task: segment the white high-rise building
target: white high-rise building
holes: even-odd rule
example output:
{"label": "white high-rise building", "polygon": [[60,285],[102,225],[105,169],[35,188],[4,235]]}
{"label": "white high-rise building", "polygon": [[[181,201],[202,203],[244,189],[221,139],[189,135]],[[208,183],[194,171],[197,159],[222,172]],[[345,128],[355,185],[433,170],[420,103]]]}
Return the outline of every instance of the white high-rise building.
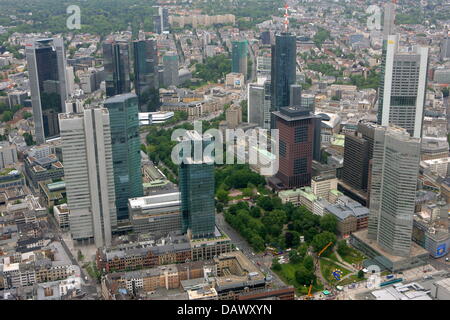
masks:
{"label": "white high-rise building", "polygon": [[389,35],[386,45],[386,51],[383,67],[382,76],[383,78],[379,90],[378,119],[378,123],[384,126],[393,125],[399,126],[406,129],[413,137],[420,138],[422,133],[422,127],[424,112],[428,65],[428,53],[429,49],[425,47],[399,48],[399,35]]}
{"label": "white high-rise building", "polygon": [[421,146],[420,139],[412,137],[403,129],[398,127],[387,127],[376,126],[374,133],[374,143],[371,182],[370,205],[370,211],[368,229],[368,237],[375,240],[388,253],[397,256],[408,257],[411,253],[411,246],[416,195],[417,179],[419,171],[420,153]]}
{"label": "white high-rise building", "polygon": [[117,224],[117,216],[115,202],[115,194],[112,155],[109,113],[106,108],[85,109],[84,112],[79,114],[60,113],[59,117],[65,172],[65,177],[69,214],[70,230],[74,240],[83,240],[93,238],[97,247],[107,246],[111,244],[111,235]]}

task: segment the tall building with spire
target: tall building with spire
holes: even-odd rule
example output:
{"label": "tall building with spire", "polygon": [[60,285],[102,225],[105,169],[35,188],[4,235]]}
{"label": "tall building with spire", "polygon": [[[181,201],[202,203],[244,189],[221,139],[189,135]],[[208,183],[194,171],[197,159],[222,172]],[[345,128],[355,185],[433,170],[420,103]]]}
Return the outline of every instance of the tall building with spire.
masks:
{"label": "tall building with spire", "polygon": [[382,60],[380,78],[380,83],[378,93],[378,108],[377,123],[384,126],[393,125],[399,126],[406,129],[412,136],[420,138],[422,134],[422,129],[428,68],[428,48],[417,46],[409,48],[402,48],[400,45],[400,36],[395,34],[395,9],[396,5],[395,1],[386,4],[383,35],[384,35],[382,54]]}

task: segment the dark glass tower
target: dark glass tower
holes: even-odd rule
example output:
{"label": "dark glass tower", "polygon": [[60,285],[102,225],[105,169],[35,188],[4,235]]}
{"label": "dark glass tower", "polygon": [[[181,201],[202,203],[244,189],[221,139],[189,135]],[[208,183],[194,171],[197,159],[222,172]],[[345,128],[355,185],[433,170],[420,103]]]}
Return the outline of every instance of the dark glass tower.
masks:
{"label": "dark glass tower", "polygon": [[248,48],[248,44],[247,40],[242,40],[240,41],[232,41],[232,72],[235,73],[240,73],[244,74],[244,79],[248,78],[247,77],[247,60]]}
{"label": "dark glass tower", "polygon": [[34,41],[26,45],[26,55],[29,71],[30,87],[32,104],[35,126],[36,139],[38,144],[45,143],[46,139],[54,138],[59,136],[59,129],[58,114],[65,112],[65,101],[67,98],[64,45],[62,37],[52,39],[43,39]]}
{"label": "dark glass tower", "polygon": [[111,138],[116,198],[116,204],[118,220],[128,219],[128,198],[141,197],[143,193],[141,167],[140,145],[138,111],[138,99],[136,95],[132,93],[118,95],[110,98],[105,101],[104,106],[109,110],[111,133]]}
{"label": "dark glass tower", "polygon": [[159,99],[157,90],[159,86],[158,77],[158,71],[157,67],[158,63],[156,40],[151,39],[149,40],[141,40],[133,42],[134,62],[135,88],[139,101],[139,112],[145,112],[154,111],[158,108]]}
{"label": "dark glass tower", "polygon": [[289,33],[281,33],[275,37],[275,45],[272,46],[272,67],[271,72],[272,94],[272,111],[279,111],[281,107],[286,107],[290,105],[290,86],[296,83],[296,40],[295,36]]}
{"label": "dark glass tower", "polygon": [[196,144],[200,146],[200,151],[213,140],[210,138],[203,138],[200,134],[195,131],[189,131],[183,139],[184,143],[192,144],[192,154],[183,155],[184,159],[180,166],[179,173],[182,210],[182,229],[183,233],[190,233],[193,238],[199,238],[208,237],[214,234],[215,226],[215,218],[214,187],[215,183],[214,176],[214,165],[211,158],[197,159],[193,155],[195,151],[194,146]]}
{"label": "dark glass tower", "polygon": [[107,41],[103,43],[103,53],[105,77],[106,93],[107,98],[120,94],[131,92],[130,71],[129,46],[127,41],[112,40],[114,41]]}

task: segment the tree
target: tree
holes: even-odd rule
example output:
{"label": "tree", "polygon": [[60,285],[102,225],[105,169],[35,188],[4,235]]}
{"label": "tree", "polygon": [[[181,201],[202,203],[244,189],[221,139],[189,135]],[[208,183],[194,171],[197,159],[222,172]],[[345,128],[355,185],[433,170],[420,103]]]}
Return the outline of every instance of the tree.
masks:
{"label": "tree", "polygon": [[357,276],[359,279],[363,279],[365,275],[363,270],[359,270],[357,274]]}
{"label": "tree", "polygon": [[303,265],[306,269],[310,271],[314,271],[314,262],[313,258],[309,255],[303,259]]}
{"label": "tree", "polygon": [[218,202],[216,205],[216,208],[217,212],[221,213],[222,212],[223,212],[224,207],[222,203]]}
{"label": "tree", "polygon": [[261,216],[261,211],[259,207],[255,206],[254,206],[250,209],[250,213],[252,217],[256,218],[260,218]]}
{"label": "tree", "polygon": [[320,219],[320,226],[322,230],[327,231],[334,233],[336,233],[337,225],[338,221],[336,217],[334,215],[330,214],[324,214]]}
{"label": "tree", "polygon": [[297,247],[300,243],[300,235],[298,232],[294,231],[289,231],[285,233],[285,241],[286,247],[290,248],[293,247]]}
{"label": "tree", "polygon": [[10,111],[7,111],[3,112],[1,120],[3,122],[7,122],[13,119],[13,113]]}
{"label": "tree", "polygon": [[328,231],[321,232],[323,233],[318,234],[313,238],[312,243],[311,243],[315,252],[318,253],[329,243],[332,242],[333,244],[328,247],[322,254],[324,256],[328,255],[330,253],[333,246],[336,242],[336,235]]}
{"label": "tree", "polygon": [[32,135],[30,133],[26,132],[23,135],[25,141],[27,145],[28,146],[35,145],[36,143],[33,139]]}
{"label": "tree", "polygon": [[216,194],[218,200],[223,203],[226,204],[228,201],[229,200],[228,193],[227,191],[223,189],[219,189]]}
{"label": "tree", "polygon": [[272,261],[272,269],[276,271],[280,271],[281,269],[281,265],[278,261],[278,259],[274,258]]}
{"label": "tree", "polygon": [[310,285],[316,278],[313,271],[307,269],[305,266],[301,265],[295,273],[295,278],[297,282],[301,285]]}
{"label": "tree", "polygon": [[289,259],[292,264],[296,264],[301,262],[302,261],[302,257],[297,250],[293,249],[289,252]]}
{"label": "tree", "polygon": [[272,200],[271,199],[269,196],[261,196],[263,197],[259,197],[257,201],[257,205],[266,211],[271,211],[274,209]]}
{"label": "tree", "polygon": [[347,244],[345,240],[340,240],[337,244],[337,250],[339,254],[339,255],[344,256],[348,255],[350,253],[350,249]]}

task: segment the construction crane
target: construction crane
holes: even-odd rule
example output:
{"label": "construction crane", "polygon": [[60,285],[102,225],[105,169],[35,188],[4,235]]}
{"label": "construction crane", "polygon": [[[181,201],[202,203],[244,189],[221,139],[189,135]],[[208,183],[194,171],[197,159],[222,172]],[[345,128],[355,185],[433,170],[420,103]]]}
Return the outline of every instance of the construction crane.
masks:
{"label": "construction crane", "polygon": [[[317,269],[317,264],[318,266],[320,257],[325,250],[333,244],[333,242],[329,242],[318,254],[317,260],[316,261],[314,265],[314,273],[315,273]],[[308,291],[307,298],[308,300],[312,298],[312,293],[311,293],[313,285],[313,281],[312,280]]]}

